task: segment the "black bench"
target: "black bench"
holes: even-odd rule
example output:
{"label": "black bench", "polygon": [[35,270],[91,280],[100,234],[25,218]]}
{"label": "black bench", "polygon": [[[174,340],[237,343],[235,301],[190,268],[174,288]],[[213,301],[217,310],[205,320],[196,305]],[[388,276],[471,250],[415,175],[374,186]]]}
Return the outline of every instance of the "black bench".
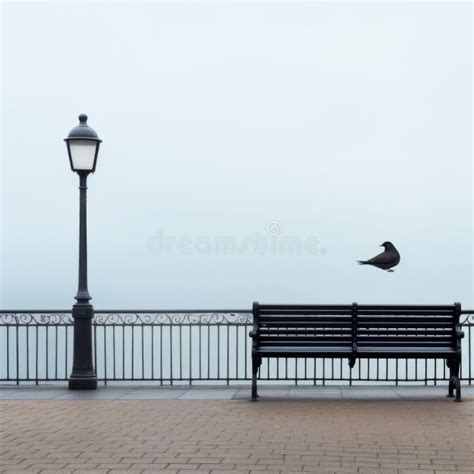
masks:
{"label": "black bench", "polygon": [[348,358],[350,367],[353,367],[357,358],[426,358],[445,359],[450,371],[448,397],[453,397],[456,390],[456,401],[461,401],[461,389],[459,375],[461,359],[461,338],[465,336],[458,325],[462,306],[458,303],[443,306],[387,305],[359,305],[355,302],[351,305],[263,305],[253,303],[253,329],[249,335],[253,339],[252,352],[252,401],[257,401],[257,374],[263,358],[294,357],[312,358],[325,357]]}

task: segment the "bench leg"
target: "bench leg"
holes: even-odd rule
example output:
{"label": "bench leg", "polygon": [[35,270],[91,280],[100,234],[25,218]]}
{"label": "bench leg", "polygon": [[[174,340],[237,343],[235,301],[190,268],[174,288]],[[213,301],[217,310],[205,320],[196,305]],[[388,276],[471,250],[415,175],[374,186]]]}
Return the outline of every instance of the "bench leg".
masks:
{"label": "bench leg", "polygon": [[461,395],[461,385],[459,377],[456,377],[455,381],[456,395],[456,396],[454,401],[459,402],[463,401],[462,400]]}
{"label": "bench leg", "polygon": [[462,402],[461,395],[461,386],[459,374],[460,368],[460,362],[456,361],[454,369],[454,381],[456,393],[456,396],[454,401],[458,402]]}
{"label": "bench leg", "polygon": [[448,389],[448,393],[447,397],[450,398],[454,397],[454,388],[455,384],[454,377],[452,376],[450,376],[449,384]]}
{"label": "bench leg", "polygon": [[255,357],[252,357],[252,386],[251,397],[251,401],[255,402],[258,401],[257,388],[257,382],[258,364],[257,357],[253,356]]}
{"label": "bench leg", "polygon": [[454,397],[454,388],[455,384],[454,379],[453,370],[451,365],[452,363],[450,360],[447,364],[449,368],[449,376],[448,393],[447,397],[450,397],[448,398]]}

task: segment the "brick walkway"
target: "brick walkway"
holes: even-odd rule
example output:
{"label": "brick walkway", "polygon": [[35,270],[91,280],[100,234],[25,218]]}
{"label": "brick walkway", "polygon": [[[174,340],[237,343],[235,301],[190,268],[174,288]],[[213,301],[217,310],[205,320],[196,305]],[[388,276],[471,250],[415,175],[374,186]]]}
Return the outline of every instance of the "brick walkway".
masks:
{"label": "brick walkway", "polygon": [[297,400],[263,400],[258,403],[236,400],[0,400],[0,472],[19,470],[33,472],[130,472],[223,473],[231,470],[235,473],[290,472],[338,473],[343,472],[392,473],[474,472],[473,433],[474,400],[468,399],[462,403],[454,403],[446,399],[420,400]]}

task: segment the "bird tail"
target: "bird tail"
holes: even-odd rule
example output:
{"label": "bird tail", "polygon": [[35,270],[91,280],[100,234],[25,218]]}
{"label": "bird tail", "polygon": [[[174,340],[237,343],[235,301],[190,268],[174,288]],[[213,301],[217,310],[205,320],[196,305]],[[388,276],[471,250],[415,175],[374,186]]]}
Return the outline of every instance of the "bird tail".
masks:
{"label": "bird tail", "polygon": [[359,265],[365,265],[369,263],[366,261],[357,260],[357,261]]}

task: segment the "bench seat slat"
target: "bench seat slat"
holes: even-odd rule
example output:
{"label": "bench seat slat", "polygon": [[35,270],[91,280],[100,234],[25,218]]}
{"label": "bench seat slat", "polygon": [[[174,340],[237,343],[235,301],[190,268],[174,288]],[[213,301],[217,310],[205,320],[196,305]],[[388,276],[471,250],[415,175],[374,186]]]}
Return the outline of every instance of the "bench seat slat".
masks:
{"label": "bench seat slat", "polygon": [[358,329],[357,334],[360,336],[368,336],[375,335],[373,336],[381,335],[379,336],[394,335],[404,335],[411,336],[409,335],[417,336],[419,335],[452,336],[453,334],[452,328],[448,329],[443,328],[437,329],[428,329],[424,328],[414,329],[415,328],[410,329],[400,328],[401,329],[392,328],[388,329],[384,328],[379,329],[377,328],[368,328],[366,329]]}
{"label": "bench seat slat", "polygon": [[290,348],[289,346],[260,346],[256,353],[277,357],[283,355],[287,357],[293,357],[293,354],[297,354],[300,356],[309,356],[313,355],[326,356],[346,356],[352,353],[351,347],[347,346],[321,346],[307,347],[295,346]]}
{"label": "bench seat slat", "polygon": [[261,323],[266,322],[273,322],[278,323],[282,325],[286,322],[306,322],[310,323],[325,322],[343,322],[345,321],[350,322],[352,318],[348,315],[344,316],[338,315],[331,316],[326,314],[319,316],[311,316],[295,315],[277,316],[273,315],[265,316],[259,316],[259,320]]}
{"label": "bench seat slat", "polygon": [[407,328],[429,328],[433,329],[437,328],[444,329],[453,328],[453,323],[450,324],[442,322],[421,322],[398,323],[390,322],[381,323],[383,322],[378,322],[374,324],[366,322],[362,322],[358,324],[358,327],[363,329],[370,328],[400,328],[398,329]]}
{"label": "bench seat slat", "polygon": [[[410,345],[411,344],[430,344],[432,343],[449,345],[454,343],[456,339],[447,337],[426,337],[422,336],[408,337],[391,336],[389,337],[363,337],[357,338],[357,344],[389,344],[393,343]],[[352,341],[352,337],[349,335],[336,336],[332,335],[330,336],[286,336],[282,337],[274,336],[260,336],[260,343],[288,341],[306,343],[304,342],[337,341]]]}
{"label": "bench seat slat", "polygon": [[422,335],[418,336],[406,336],[402,335],[394,336],[375,335],[371,336],[357,336],[357,343],[371,342],[375,342],[382,341],[387,342],[412,343],[410,342],[424,344],[429,342],[446,343],[452,343],[456,339],[452,336],[426,336]]}
{"label": "bench seat slat", "polygon": [[435,347],[439,349],[444,349],[449,350],[453,349],[453,344],[437,344],[432,342],[427,344],[414,344],[408,343],[410,344],[385,343],[381,343],[369,344],[365,343],[357,346],[357,351],[359,351],[361,347],[366,348],[382,348],[405,349],[410,352],[412,349],[421,350],[425,350],[430,347]]}
{"label": "bench seat slat", "polygon": [[[326,343],[352,344],[352,339],[348,337],[322,337],[320,338],[260,338],[260,345],[288,345],[292,346],[303,345],[323,345]],[[433,339],[424,341],[423,340],[417,341],[412,340],[408,341],[401,339],[397,341],[384,339],[378,340],[366,340],[358,342],[358,346],[362,345],[365,346],[393,346],[420,347],[432,345],[438,346],[453,347],[453,341],[451,340],[438,341]]]}
{"label": "bench seat slat", "polygon": [[[361,316],[357,319],[359,324],[365,323],[369,323],[372,325],[390,323],[402,323],[402,325],[409,323],[423,324],[428,323],[436,323],[449,325],[453,324],[454,318],[449,316],[440,316],[436,317],[430,316],[417,317],[411,316],[402,317],[378,316]],[[287,322],[291,324],[306,322],[310,324],[338,322],[351,322],[351,316],[329,316],[326,314],[321,316],[305,316],[295,315],[292,317],[284,316],[260,316],[260,323],[277,323],[283,326]]]}
{"label": "bench seat slat", "polygon": [[[454,305],[384,305],[370,305],[358,304],[358,311],[372,310],[385,311],[385,310],[404,311],[425,311],[429,312],[436,311],[443,311],[450,312],[454,311]],[[347,304],[343,305],[325,304],[298,304],[294,305],[290,304],[283,304],[279,305],[275,304],[259,304],[259,312],[270,310],[347,310],[347,309],[351,310],[352,306]]]}
{"label": "bench seat slat", "polygon": [[[347,346],[281,346],[260,346],[256,353],[263,354],[274,354],[275,357],[283,355],[290,358],[295,356],[292,354],[305,354],[307,357],[313,354],[320,355],[323,353],[328,356],[346,356],[352,353],[351,347]],[[432,347],[414,348],[378,347],[360,347],[358,350],[358,356],[370,355],[375,357],[386,358],[397,355],[408,355],[412,354],[418,357],[426,357],[433,354],[444,355],[456,354],[456,350],[451,348]]]}
{"label": "bench seat slat", "polygon": [[378,322],[401,323],[403,324],[412,322],[417,323],[445,323],[448,325],[453,325],[454,318],[450,316],[437,316],[433,317],[432,315],[428,316],[418,317],[413,316],[408,316],[403,317],[387,316],[358,316],[358,323],[369,323],[375,326]]}
{"label": "bench seat slat", "polygon": [[315,337],[319,338],[330,337],[352,337],[351,331],[347,330],[341,331],[340,329],[320,330],[316,330],[313,329],[309,330],[298,330],[288,330],[283,334],[272,331],[268,332],[260,330],[259,338],[271,338],[275,339],[282,340],[290,338],[303,339],[307,339]]}
{"label": "bench seat slat", "polygon": [[337,340],[353,340],[350,334],[330,334],[326,335],[320,334],[312,334],[305,336],[297,335],[293,334],[289,334],[282,337],[273,335],[260,335],[259,338],[260,343],[264,343],[264,341],[268,341],[272,342],[279,341],[288,341],[286,340],[295,341],[300,341],[298,340],[307,341],[312,341]]}
{"label": "bench seat slat", "polygon": [[310,348],[315,349],[319,347],[337,347],[341,346],[352,350],[352,343],[349,341],[326,341],[323,343],[322,341],[318,343],[312,342],[301,343],[291,342],[290,341],[286,342],[280,341],[282,342],[266,342],[262,343],[260,347],[266,347],[264,348],[273,347],[285,347],[291,351],[295,348]]}
{"label": "bench seat slat", "polygon": [[348,307],[343,310],[314,309],[308,309],[274,310],[260,310],[260,317],[273,316],[311,316],[309,315],[320,316],[328,315],[335,316],[345,315],[350,316],[352,308]]}
{"label": "bench seat slat", "polygon": [[261,313],[266,311],[270,311],[274,310],[279,311],[320,311],[344,311],[351,310],[352,306],[347,304],[280,304],[262,304],[257,306],[259,311]]}
{"label": "bench seat slat", "polygon": [[454,305],[374,305],[358,304],[357,307],[359,312],[370,311],[387,311],[385,310],[394,311],[403,311],[407,312],[412,311],[424,311],[428,312],[441,311],[452,312],[456,309]]}
{"label": "bench seat slat", "polygon": [[[382,330],[386,329],[399,330],[407,329],[418,330],[430,329],[433,330],[437,329],[444,330],[453,330],[453,323],[449,324],[441,322],[434,323],[424,322],[413,322],[401,324],[402,323],[384,322],[386,323],[378,322],[377,324],[365,323],[358,324],[359,330]],[[260,328],[283,328],[289,330],[292,328],[300,329],[334,328],[350,328],[353,324],[350,322],[322,322],[311,324],[307,322],[289,321],[285,321],[281,323],[275,322],[260,322]]]}
{"label": "bench seat slat", "polygon": [[277,335],[281,334],[283,336],[286,334],[295,334],[299,335],[312,334],[352,334],[352,330],[350,326],[330,327],[332,326],[320,327],[305,327],[303,326],[290,328],[286,327],[274,327],[260,326],[260,334],[273,334]]}
{"label": "bench seat slat", "polygon": [[[445,328],[436,329],[418,328],[407,329],[403,328],[368,328],[357,330],[358,337],[366,337],[405,336],[414,336],[418,337],[431,336],[449,336],[453,337],[453,332],[452,328],[447,329]],[[306,328],[302,327],[294,328],[281,328],[273,327],[269,328],[265,327],[260,327],[260,335],[284,336],[287,335],[333,335],[352,334],[352,329],[349,327],[329,328],[331,327],[319,328]]]}
{"label": "bench seat slat", "polygon": [[302,323],[287,321],[283,324],[277,323],[261,323],[260,326],[262,328],[284,328],[287,330],[291,330],[291,328],[313,329],[318,328],[330,328],[334,329],[343,328],[351,328],[351,322],[337,323],[321,323],[309,325],[308,323]]}
{"label": "bench seat slat", "polygon": [[358,346],[358,350],[357,353],[358,355],[378,353],[379,354],[387,354],[379,357],[389,357],[388,354],[397,353],[416,354],[420,354],[422,355],[434,353],[443,354],[456,354],[456,349],[449,347],[426,346],[424,347],[405,347],[377,346],[378,347],[370,346]]}
{"label": "bench seat slat", "polygon": [[288,343],[292,345],[305,344],[311,344],[329,342],[335,342],[339,341],[341,343],[352,343],[351,337],[347,336],[337,337],[339,336],[332,336],[330,337],[288,337],[283,338],[273,337],[264,337],[260,338],[260,342],[262,345],[267,344],[284,344]]}
{"label": "bench seat slat", "polygon": [[394,310],[396,309],[388,310],[389,309],[381,310],[368,310],[358,309],[358,314],[362,316],[381,316],[385,315],[390,316],[428,316],[453,316],[453,310],[452,308],[449,310]]}
{"label": "bench seat slat", "polygon": [[[364,316],[406,316],[421,317],[425,316],[450,317],[454,316],[452,308],[449,311],[445,310],[436,310],[432,311],[428,310],[360,310],[358,311],[359,315]],[[325,309],[312,310],[310,309],[299,310],[295,309],[289,310],[263,310],[259,313],[262,317],[271,316],[306,316],[315,315],[313,316],[326,315],[336,316],[343,315],[351,315],[351,309],[350,307],[343,310],[335,310],[333,311]]]}

